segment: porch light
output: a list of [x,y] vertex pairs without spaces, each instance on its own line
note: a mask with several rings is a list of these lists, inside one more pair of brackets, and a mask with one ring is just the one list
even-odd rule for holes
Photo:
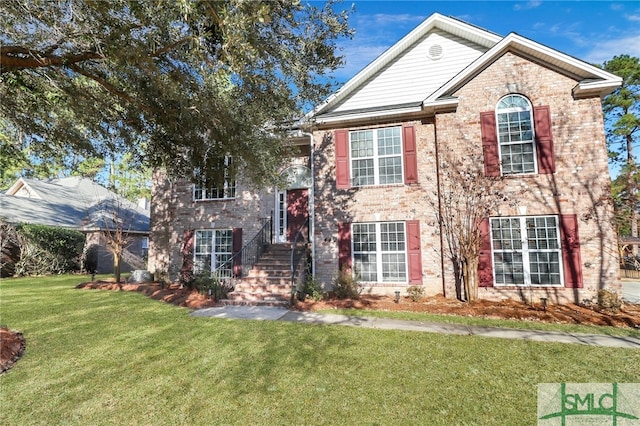
[[399,303],[400,299],[400,291],[396,290],[395,293],[395,303]]

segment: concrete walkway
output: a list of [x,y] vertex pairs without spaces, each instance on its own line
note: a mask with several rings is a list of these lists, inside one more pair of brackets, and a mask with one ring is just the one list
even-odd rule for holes
[[351,326],[367,328],[405,330],[460,335],[471,335],[487,337],[579,344],[608,347],[640,349],[640,339],[630,337],[558,332],[534,330],[524,330],[428,322],[400,320],[380,318],[292,311],[283,308],[252,306],[224,306],[197,310],[192,313],[193,316],[235,319],[266,320],[275,320],[311,324],[338,325]]
[[630,303],[640,304],[640,281],[628,279],[622,279],[622,299]]

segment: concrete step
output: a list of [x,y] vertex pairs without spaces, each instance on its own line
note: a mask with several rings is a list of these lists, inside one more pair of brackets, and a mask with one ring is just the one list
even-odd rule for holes
[[260,283],[251,281],[244,281],[235,284],[234,291],[237,292],[257,292],[255,291],[269,292],[283,294],[290,292],[291,287],[290,282],[286,284],[277,283],[277,284],[264,283]]
[[242,284],[240,282],[246,283],[250,285],[280,285],[291,286],[291,276],[279,277],[271,277],[265,276],[263,277],[252,277],[250,278],[246,277],[242,279],[242,281],[238,282],[234,285],[237,287]]
[[243,301],[247,302],[249,301],[253,302],[257,301],[268,302],[288,302],[290,299],[290,293],[280,294],[276,293],[255,291],[256,292],[244,292],[246,291],[238,292],[235,291],[227,294],[227,300],[236,301]]

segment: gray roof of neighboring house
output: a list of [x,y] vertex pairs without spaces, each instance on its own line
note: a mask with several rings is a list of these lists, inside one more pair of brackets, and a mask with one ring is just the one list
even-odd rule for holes
[[149,233],[150,212],[123,198],[87,178],[75,177],[68,177],[43,181],[35,179],[20,178],[6,193],[0,193],[0,217],[12,223],[29,223],[63,227],[86,231],[104,229],[106,224],[113,228],[114,211],[122,221],[124,230],[139,233]]

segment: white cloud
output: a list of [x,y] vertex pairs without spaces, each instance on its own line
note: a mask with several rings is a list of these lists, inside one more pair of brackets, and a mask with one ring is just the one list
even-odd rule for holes
[[531,0],[524,4],[520,3],[516,3],[513,7],[513,9],[517,11],[522,10],[526,10],[533,9],[539,7],[542,3],[542,1],[538,0]]
[[635,14],[633,15],[625,15],[625,18],[630,21],[633,22],[640,22],[640,14]]
[[592,48],[585,54],[580,58],[587,62],[600,64],[617,56],[622,54],[626,54],[637,57],[640,57],[640,33],[638,34],[616,39],[599,41],[595,41]]

